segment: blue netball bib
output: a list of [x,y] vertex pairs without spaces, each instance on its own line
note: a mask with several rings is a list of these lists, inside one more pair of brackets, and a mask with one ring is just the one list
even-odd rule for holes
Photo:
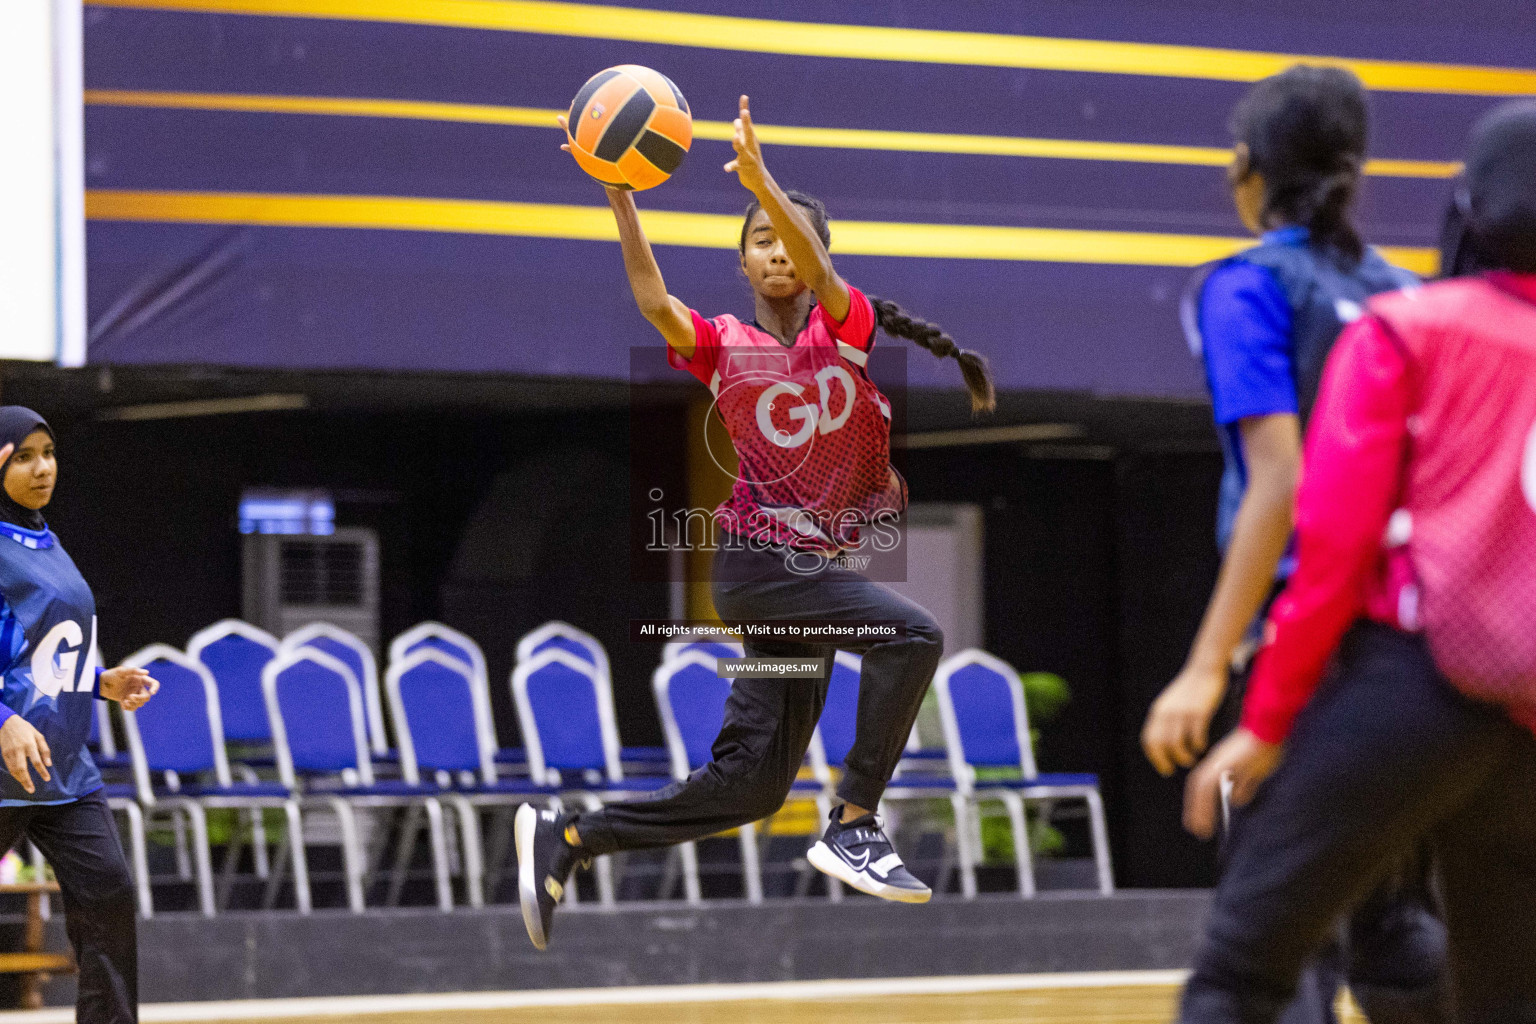
[[49,746],[53,762],[48,783],[33,775],[36,791],[29,796],[9,773],[0,770],[0,806],[68,802],[99,788],[103,781],[86,746],[94,709],[96,616],[93,595],[72,560],[49,530],[31,531],[0,522],[0,659],[5,663],[0,721],[19,714],[43,734]]

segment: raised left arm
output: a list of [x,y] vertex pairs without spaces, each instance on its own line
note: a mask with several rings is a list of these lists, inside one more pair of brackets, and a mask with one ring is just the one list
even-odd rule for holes
[[812,291],[827,313],[839,323],[847,318],[851,301],[848,286],[836,272],[827,249],[805,216],[786,195],[766,169],[751,118],[748,97],[740,96],[739,116],[734,123],[735,133],[732,141],[735,157],[725,165],[725,171],[737,174],[743,186],[753,193],[768,216],[799,276]]

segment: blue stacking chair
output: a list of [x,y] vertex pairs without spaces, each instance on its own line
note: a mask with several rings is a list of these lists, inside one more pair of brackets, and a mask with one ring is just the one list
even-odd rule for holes
[[[275,636],[243,620],[225,619],[199,631],[188,642],[188,654],[208,667],[218,685],[226,740],[264,748],[258,751],[245,750],[231,767],[235,776],[248,783],[257,782],[256,766],[271,767],[270,755],[264,750],[270,745],[271,735],[261,688],[261,670],[276,655],[279,645]],[[265,843],[252,846],[256,877],[268,878],[269,866]],[[252,811],[254,819],[260,821],[261,811]]]
[[[279,775],[284,785],[299,794],[299,810],[318,806],[336,815],[340,828],[349,907],[356,913],[363,913],[366,859],[356,821],[357,809],[401,809],[426,812],[439,909],[449,912],[453,904],[442,807],[431,788],[403,780],[378,780],[372,768],[363,687],[347,664],[313,647],[298,647],[274,658],[263,670],[263,693],[270,718]],[[398,895],[400,872],[416,836],[416,813],[408,813],[390,903]]]
[[188,643],[187,654],[209,667],[218,686],[225,740],[243,743],[267,744],[272,741],[262,690],[262,670],[279,652],[279,640],[268,632],[241,620],[226,618],[194,634]]
[[[718,677],[716,657],[695,649],[663,663],[653,672],[653,688],[671,754],[673,779],[682,780],[711,761],[713,744],[721,729],[733,680]],[[749,903],[762,903],[763,893],[756,824],[750,823],[738,829],[745,888]],[[696,847],[692,843],[682,844],[686,900],[697,904],[702,899]],[[831,812],[823,782],[811,779],[796,781],[790,795],[815,800],[823,816]],[[813,766],[820,742],[812,740]]]
[[[278,783],[234,782],[225,752],[220,699],[216,681],[207,666],[169,645],[155,644],[140,650],[125,661],[126,665],[145,668],[161,685],[156,697],[135,712],[123,712],[124,731],[128,741],[139,802],[149,812],[162,808],[186,817],[192,833],[200,907],[205,916],[215,914],[215,902],[205,808],[234,808],[247,812],[253,845],[264,846],[266,840],[260,813],[265,808],[279,808],[287,815],[297,906],[301,913],[310,912],[310,891],[298,807],[289,788]],[[231,838],[231,868],[238,838]],[[269,883],[269,890],[275,892],[276,876]]]
[[280,643],[279,653],[286,653],[302,647],[311,647],[330,655],[348,666],[363,688],[371,753],[375,760],[389,760],[391,756],[385,725],[377,663],[372,651],[363,640],[351,632],[326,622],[313,622],[289,633]]
[[[551,619],[519,639],[516,650],[517,664],[525,663],[541,652],[552,649],[559,649],[591,664],[604,687],[611,693],[612,674],[605,648],[596,637],[566,622]],[[666,773],[669,757],[665,747],[620,747],[620,762],[625,769],[644,775]],[[506,750],[498,753],[498,760],[513,763],[527,763],[527,751]]]
[[[533,781],[560,793],[563,799],[579,800],[589,809],[598,809],[604,801],[651,793],[671,783],[667,775],[630,775],[624,769],[610,683],[597,664],[558,645],[549,645],[517,664],[510,680]],[[605,905],[614,902],[611,862],[605,857],[595,859],[600,899]]]
[[[489,686],[488,670],[482,650],[474,640],[461,632],[436,621],[424,621],[399,634],[390,644],[389,661],[391,666],[402,662],[408,655],[424,649],[434,650],[461,663],[479,684],[483,684],[488,702]],[[493,742],[493,760],[499,763],[518,767],[526,772],[526,752],[520,748],[497,748]]]
[[[1042,803],[1047,814],[1052,804],[1065,800],[1083,800],[1088,813],[1099,891],[1108,895],[1114,889],[1104,811],[1096,774],[1039,774],[1034,758],[1022,682],[1013,666],[983,651],[969,648],[943,661],[935,674],[934,687],[938,695],[951,766],[964,806],[957,805],[957,833],[963,848],[975,839],[971,815],[983,802],[996,801],[1004,805],[1012,825],[1021,895],[1034,895],[1035,884],[1025,817],[1025,801]],[[975,895],[974,864],[978,856],[962,858],[962,886],[967,897]],[[1017,768],[1018,777],[977,781],[975,768]],[[960,825],[962,812],[967,824]]]
[[409,654],[421,648],[435,649],[466,664],[478,679],[484,681],[488,692],[489,682],[484,654],[478,644],[466,634],[436,621],[424,621],[396,636],[390,643],[389,658],[391,664],[401,661]]
[[[469,905],[483,906],[486,874],[478,811],[486,806],[510,809],[530,800],[552,798],[554,791],[525,778],[500,779],[494,758],[495,742],[487,690],[464,662],[427,645],[392,663],[386,676],[396,736],[399,742],[402,777],[407,783],[431,786],[454,807],[460,822]],[[506,829],[494,832],[498,843],[489,860],[494,870],[490,880],[493,888],[499,879],[511,830],[509,820]]]
[[669,641],[663,647],[662,661],[666,662],[674,660],[687,652],[696,650],[717,658],[737,658],[744,657],[744,646],[728,634],[722,634],[716,637],[699,637],[694,639]]
[[611,680],[611,671],[605,649],[594,636],[568,623],[558,620],[550,620],[521,637],[516,648],[517,662],[527,661],[541,651],[552,648],[560,649],[589,662],[596,668],[601,677]]

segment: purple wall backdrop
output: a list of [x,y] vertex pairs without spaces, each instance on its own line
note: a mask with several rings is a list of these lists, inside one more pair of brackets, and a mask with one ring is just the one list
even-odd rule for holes
[[[615,63],[646,63],[672,76],[702,118],[729,120],[738,93],[751,92],[760,120],[789,124],[1224,146],[1226,113],[1245,88],[1240,83],[772,55],[489,31],[356,22],[87,7],[86,88],[391,98],[561,108],[588,74]],[[88,230],[92,362],[417,369],[624,377],[630,347],[654,340],[630,299],[613,243],[435,233],[93,221]],[[558,149],[549,129],[376,118],[218,112],[91,105],[86,114],[89,189],[242,191],[438,197],[600,205],[601,193]],[[1175,396],[1199,393],[1200,375],[1178,336],[1176,307],[1184,268],[842,256],[839,269],[864,289],[897,299],[991,357],[1005,386]],[[835,20],[857,23],[1192,44],[1301,53],[1522,66],[1536,50],[1536,14],[1521,0],[1472,0],[1451,12],[1442,5],[1358,0],[1347,8],[1290,0],[1251,4],[1094,0],[1016,4],[858,0],[837,5]],[[779,181],[821,195],[836,218],[1127,230],[1240,236],[1219,168],[782,147],[768,153]],[[1375,156],[1454,160],[1470,122],[1492,98],[1385,92],[1374,97]],[[1448,186],[1442,179],[1370,178],[1359,211],[1369,238],[1385,244],[1431,245]],[[750,297],[726,249],[659,248],[671,291],[707,313],[750,311]],[[729,145],[701,140],[673,180],[639,200],[652,208],[734,214],[748,197],[721,168]],[[824,3],[783,0],[769,15],[789,20],[828,20]],[[951,367],[913,359],[913,384],[956,384]],[[667,9],[741,14],[726,0],[690,0]]]

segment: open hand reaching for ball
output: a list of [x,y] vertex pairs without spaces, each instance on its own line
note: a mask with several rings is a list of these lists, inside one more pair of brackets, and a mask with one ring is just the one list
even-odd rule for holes
[[763,162],[761,150],[751,119],[748,96],[742,95],[739,101],[739,114],[733,123],[734,131],[732,141],[735,157],[723,167],[725,171],[735,173],[744,187],[755,194],[759,193],[765,186],[766,171]]

